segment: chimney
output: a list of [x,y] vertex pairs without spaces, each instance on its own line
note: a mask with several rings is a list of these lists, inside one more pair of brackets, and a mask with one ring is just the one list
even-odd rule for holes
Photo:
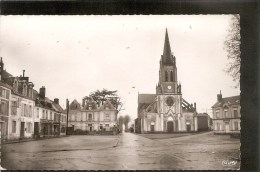
[[25,77],[25,70],[23,70],[23,77]]
[[194,107],[196,110],[196,102],[194,102]]
[[44,86],[41,87],[39,93],[40,91],[40,96],[39,94],[40,98],[45,99],[45,94],[46,90]]
[[217,100],[219,103],[222,99],[222,96],[221,91],[220,89],[220,94],[217,94]]
[[56,98],[54,99],[54,103],[59,104],[59,100],[60,99]]

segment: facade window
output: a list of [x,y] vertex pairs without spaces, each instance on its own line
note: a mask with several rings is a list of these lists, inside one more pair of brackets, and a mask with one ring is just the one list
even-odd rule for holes
[[0,87],[0,97],[4,98],[5,99],[9,99],[10,95],[9,97],[10,94],[10,91],[4,88]]
[[45,119],[45,110],[42,110],[42,118]]
[[220,131],[221,130],[220,125],[220,123],[217,123],[217,131]]
[[16,121],[12,121],[12,133],[16,133]]
[[3,115],[8,116],[8,104],[7,103],[9,102],[5,102],[3,100],[0,104],[0,114]]
[[27,108],[26,104],[24,104],[24,116],[28,117],[26,116],[28,116],[27,111],[28,111]]
[[1,97],[6,98],[5,96],[6,90],[1,87]]
[[219,111],[217,111],[215,112],[216,116],[216,119],[220,118],[219,113]]
[[238,118],[238,110],[236,109],[233,110],[234,116],[234,118]]
[[109,127],[109,124],[105,124],[105,127]]
[[234,122],[234,130],[238,130],[238,122]]
[[32,117],[32,107],[33,106],[29,105],[29,117]]
[[11,115],[17,115],[17,101],[12,101],[11,111]]
[[48,115],[48,111],[46,109],[46,119],[49,119]]
[[92,120],[92,114],[88,114],[88,120]]
[[8,90],[6,90],[6,99],[9,99],[10,91]]
[[71,117],[72,122],[73,121],[75,121],[75,116],[73,114]]
[[105,114],[105,119],[108,120],[110,119],[110,115],[109,114]]
[[37,118],[39,118],[39,108],[37,108],[36,111]]
[[103,125],[101,123],[99,128],[100,128],[101,131],[103,129]]
[[224,111],[224,118],[228,118],[228,110],[226,108]]

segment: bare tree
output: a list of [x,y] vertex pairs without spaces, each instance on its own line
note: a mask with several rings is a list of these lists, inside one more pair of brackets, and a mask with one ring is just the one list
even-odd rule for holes
[[235,88],[239,87],[240,71],[240,66],[241,62],[240,55],[241,54],[240,49],[240,19],[239,15],[233,15],[231,19],[230,27],[228,31],[228,34],[224,43],[224,49],[227,51],[228,55],[229,62],[226,67],[225,72],[230,75],[233,79],[234,82],[236,82]]
[[125,131],[128,131],[128,123],[129,123],[131,119],[129,115],[125,115],[124,118]]
[[123,130],[124,118],[125,117],[121,116],[118,118],[118,122],[120,131],[122,131]]

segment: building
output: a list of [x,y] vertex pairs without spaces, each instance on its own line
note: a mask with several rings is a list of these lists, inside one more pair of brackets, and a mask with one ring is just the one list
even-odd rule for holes
[[3,76],[3,81],[11,87],[11,96],[10,100],[11,102],[11,106],[9,107],[10,111],[8,131],[8,138],[9,140],[13,139],[24,138],[33,137],[33,127],[34,129],[33,114],[34,103],[33,96],[33,89],[34,85],[33,83],[29,81],[29,77],[25,77],[25,70],[23,70],[23,74],[19,77],[14,77],[10,74],[7,76]]
[[10,107],[11,93],[12,87],[4,82],[4,78],[11,76],[5,71],[4,70],[4,64],[1,57],[0,66],[0,125],[1,139],[5,140],[8,139],[9,117],[10,119]]
[[59,99],[57,98],[56,97],[52,103],[54,110],[55,108],[54,117],[54,124],[53,122],[54,128],[54,135],[65,135],[66,133],[66,114],[65,110],[61,107],[59,103]]
[[[50,100],[46,95],[46,89],[44,86],[40,88],[39,93],[35,90],[35,113],[37,114],[35,120],[37,120],[37,122],[41,122],[39,124],[39,129],[36,130],[40,132],[39,133],[40,137],[47,137],[56,135],[60,135],[61,131],[61,125],[60,119],[61,121],[62,112],[64,115],[64,111],[62,108],[59,104],[59,99],[55,98],[54,101]],[[61,134],[64,135],[66,130]],[[63,123],[61,124],[63,125],[65,124]]]
[[141,121],[141,133],[154,132],[183,132],[196,131],[196,126],[194,118],[196,114],[196,103],[192,104],[189,103],[182,98],[182,94],[181,85],[177,79],[177,73],[176,58],[171,51],[171,49],[167,30],[166,30],[164,46],[163,54],[160,61],[159,80],[158,84],[156,86],[156,94],[138,94],[138,117]]
[[220,90],[220,94],[217,95],[217,102],[212,106],[213,114],[213,129],[215,134],[240,134],[240,120],[241,116],[240,111],[241,108],[240,103],[240,96],[235,96],[222,98],[222,95]]
[[0,64],[0,127],[1,135],[4,140],[8,140],[24,138],[38,137],[43,136],[62,135],[66,135],[66,113],[59,104],[59,99],[55,98],[53,102],[44,95],[46,91],[45,87],[40,88],[40,93],[33,89],[34,85],[33,83],[29,81],[29,77],[25,76],[25,70],[23,70],[23,75],[20,75],[20,77],[15,77],[8,73],[4,68],[4,63],[1,57]]
[[70,127],[74,128],[74,132],[76,130],[89,131],[87,132],[98,131],[112,131],[115,126],[116,126],[117,118],[117,111],[108,99],[103,104],[99,104],[95,102],[92,98],[84,98],[82,102],[82,106],[77,100],[74,100],[69,106],[69,127]]
[[195,118],[196,122],[194,123],[197,123],[197,131],[207,131],[211,129],[210,120],[210,116],[206,113],[200,113],[196,114]]

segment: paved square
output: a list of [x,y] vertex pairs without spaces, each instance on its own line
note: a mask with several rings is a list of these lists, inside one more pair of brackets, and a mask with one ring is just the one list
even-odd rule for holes
[[36,170],[125,170],[160,170],[173,169],[171,170],[186,169],[200,170],[211,169],[239,169],[240,165],[240,140],[231,138],[225,135],[215,135],[211,132],[206,133],[178,137],[158,139],[152,139],[146,138],[140,135],[129,133],[124,133],[119,136],[72,136],[52,139],[11,144],[2,145],[2,166],[7,169]]

